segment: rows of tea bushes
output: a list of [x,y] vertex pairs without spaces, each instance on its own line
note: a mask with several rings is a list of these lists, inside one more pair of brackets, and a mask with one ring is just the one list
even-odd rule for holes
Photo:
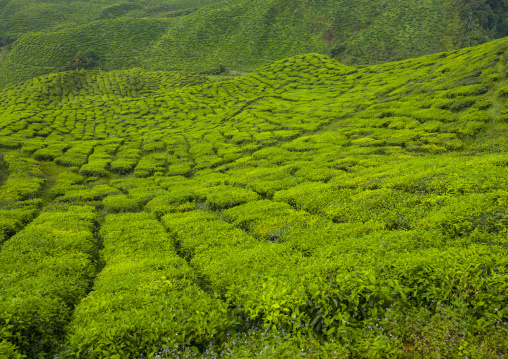
[[7,165],[8,176],[6,180],[0,188],[0,201],[18,201],[30,199],[37,197],[37,195],[45,181],[45,179],[38,162],[30,158],[21,157],[18,152],[12,152],[5,155],[3,159]]
[[13,42],[0,68],[0,86],[17,83],[62,69],[102,67],[111,70],[125,69],[140,66],[147,69],[196,71],[217,74],[229,69],[244,71],[251,71],[265,64],[302,53],[313,52],[329,55],[347,64],[371,64],[403,59],[476,45],[508,35],[508,28],[505,20],[508,4],[482,0],[476,2],[440,0],[431,4],[413,0],[370,3],[366,1],[331,2],[316,0],[311,6],[297,1],[266,0],[246,1],[191,0],[108,2],[98,0],[91,3],[72,1],[61,4],[26,1],[22,7],[15,0],[5,0],[0,5],[0,45]]
[[[506,87],[508,43],[502,40],[473,48],[392,63],[359,68],[345,66],[323,55],[307,54],[279,61],[232,80],[211,83],[199,75],[132,70],[104,73],[79,71],[46,76],[0,91],[0,251],[1,309],[0,348],[31,358],[58,355],[62,357],[203,357],[340,357],[461,357],[496,358],[508,353],[507,260],[508,210],[508,107]],[[106,78],[116,92],[104,91]]]
[[109,174],[108,170],[110,165],[112,161],[112,154],[115,153],[119,146],[119,142],[113,142],[106,144],[102,144],[95,147],[93,154],[88,157],[88,162],[81,166],[79,173],[84,176],[91,177],[100,177],[105,176]]
[[144,53],[150,42],[164,34],[171,26],[171,21],[167,19],[123,19],[117,20],[98,21],[72,28],[50,33],[40,32],[26,34],[15,42],[11,51],[0,66],[0,87],[26,81],[35,77],[65,69],[69,70],[78,68],[97,69],[125,69],[137,67],[142,63]]
[[[3,2],[0,6],[0,32],[2,33],[1,42],[10,42],[26,33],[39,32],[57,32],[63,29],[68,30],[66,36],[71,39],[80,35],[97,36],[95,43],[101,40],[112,41],[106,37],[112,37],[112,33],[107,33],[105,40],[93,33],[97,28],[90,24],[92,31],[84,32],[82,26],[100,20],[111,20],[100,29],[105,31],[112,27],[118,26],[119,21],[110,21],[116,19],[131,20],[135,21],[139,18],[161,18],[185,16],[210,3],[216,2],[216,0],[176,0],[166,1],[158,0],[148,3],[140,1],[134,1],[127,3],[119,1],[107,1],[99,0],[88,3],[77,1],[71,1],[64,3],[42,3],[31,1],[25,2],[22,7],[15,1],[8,0]],[[139,32],[129,33],[133,37],[141,37],[146,29],[142,27]],[[58,45],[72,45],[72,42],[62,44],[59,40]],[[122,37],[122,34],[115,33],[115,37]],[[133,38],[125,39],[132,42]]]
[[158,350],[162,345],[187,344],[197,346],[224,335],[223,331],[235,322],[228,317],[226,305],[219,299],[206,293],[196,285],[196,275],[184,260],[176,254],[174,243],[162,226],[152,215],[145,213],[129,214],[108,215],[101,229],[101,235],[104,241],[101,257],[106,265],[96,279],[93,290],[76,308],[69,332],[68,355],[84,357],[100,358],[117,356],[122,357],[133,357],[146,356]]
[[[48,108],[55,102],[61,107],[60,101],[65,102],[76,100],[82,97],[94,97],[95,102],[104,99],[114,100],[120,97],[138,97],[145,96],[157,90],[166,90],[179,87],[202,84],[208,82],[206,77],[191,73],[177,72],[148,72],[137,68],[126,71],[74,71],[54,74],[46,77],[38,78],[8,89],[6,95],[1,102],[9,100],[13,102],[4,105],[18,104],[35,101],[41,105],[45,102]],[[65,125],[65,115],[61,110],[55,124]],[[102,112],[97,109],[99,117]]]
[[39,203],[32,201],[23,201],[25,202],[12,204],[1,201],[2,207],[0,210],[0,243],[4,242],[7,239],[25,226],[38,212]]
[[[359,115],[343,124],[352,128],[346,135],[350,137],[369,130],[377,132],[374,137],[353,139],[349,145],[364,147],[388,145],[393,147],[404,145],[413,150],[437,151],[456,150],[463,146],[463,138],[477,134],[491,118],[490,111],[492,103],[486,94],[499,78],[495,68],[502,56],[492,57],[489,63],[482,64],[485,74],[476,79],[468,79],[478,67],[469,65],[470,56],[466,52],[459,58],[468,59],[455,70],[462,71],[465,84],[446,84],[435,78],[429,79],[427,86],[435,86],[439,90],[430,95],[414,93],[419,86],[411,86],[411,81],[398,84],[393,82],[387,89],[383,82],[383,75],[378,75],[375,84],[361,80],[365,70],[341,67],[319,56],[295,58],[291,61],[281,61],[246,78],[231,82],[204,86],[197,91],[192,88],[147,99],[132,99],[130,91],[118,95],[123,98],[121,105],[113,105],[111,101],[104,98],[91,100],[90,96],[65,96],[51,106],[58,110],[59,126],[52,126],[45,130],[36,129],[52,120],[51,114],[43,118],[24,112],[24,122],[15,117],[7,116],[2,133],[6,136],[15,132],[24,137],[32,137],[37,133],[57,140],[59,136],[71,134],[76,139],[103,139],[109,136],[126,137],[142,128],[148,143],[164,137],[164,133],[174,135],[182,133],[169,124],[177,120],[179,127],[185,127],[200,135],[198,140],[212,138],[203,127],[203,121],[221,123],[226,120],[233,125],[230,129],[223,126],[221,136],[226,144],[241,145],[247,150],[255,149],[251,143],[268,144],[274,141],[298,136],[298,132],[280,132],[289,130],[314,131],[324,124],[353,112]],[[409,63],[398,70],[415,77],[425,76],[432,68]],[[384,104],[373,105],[364,96],[367,92],[373,98],[391,89],[394,102],[387,97]],[[323,93],[308,96],[305,86],[323,87]],[[352,95],[363,100],[362,111],[350,107],[353,100]],[[301,70],[309,74],[310,80],[291,70],[300,63],[305,64]],[[15,103],[4,104],[10,107],[30,109],[19,97]],[[219,165],[219,160],[212,157],[204,160],[202,167]],[[233,160],[241,150],[229,147],[233,152],[220,151]],[[305,99],[308,106],[293,106],[292,101]],[[339,95],[353,85],[357,91],[348,92],[348,98]],[[384,119],[373,126],[371,119],[380,116]],[[234,123],[233,118],[242,122],[239,129]],[[277,75],[278,83],[269,79]],[[406,89],[413,94],[405,97]],[[328,90],[332,84],[335,93]],[[339,76],[348,72],[350,76]],[[370,91],[377,86],[380,90]]]
[[[17,348],[18,353],[32,357],[40,357],[55,350],[64,339],[66,326],[71,316],[74,306],[87,294],[98,267],[98,251],[97,240],[94,234],[94,226],[97,218],[93,206],[58,206],[40,214],[34,221],[3,244],[0,254],[1,288],[0,301],[2,328],[2,337]],[[5,341],[1,348],[6,348]]]
[[39,197],[42,191],[42,187],[46,180],[40,166],[40,163],[30,158],[26,158],[17,151],[14,151],[3,156],[0,160],[0,171],[2,171],[0,178],[0,243],[2,243],[21,229],[29,222],[33,219],[42,203]]

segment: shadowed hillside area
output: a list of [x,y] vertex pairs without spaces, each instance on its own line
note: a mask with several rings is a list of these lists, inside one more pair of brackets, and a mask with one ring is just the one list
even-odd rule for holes
[[481,44],[508,35],[508,0],[349,0],[169,0],[116,2],[92,1],[61,1],[1,0],[0,5],[0,46],[5,45],[0,53],[0,86],[12,85],[40,75],[78,68],[113,70],[141,67],[147,70],[181,70],[205,73],[219,73],[225,70],[252,71],[261,66],[280,59],[311,52],[327,55],[349,65],[369,65],[404,59]]
[[[237,358],[503,358],[508,352],[508,39],[504,38],[483,45],[372,66],[351,66],[316,52],[269,61],[292,51],[327,50],[321,36],[331,28],[330,49],[343,40],[334,11],[334,2],[296,1],[288,8],[274,1],[221,1],[179,19],[125,19],[87,24],[68,32],[28,34],[17,41],[1,66],[20,65],[19,81],[41,73],[21,66],[30,38],[43,42],[50,35],[57,44],[77,36],[99,46],[81,54],[72,64],[99,61],[101,65],[44,75],[0,89],[0,171],[0,258],[0,353],[10,358],[204,358],[226,357]],[[182,71],[163,71],[179,59],[196,71],[223,63],[219,49],[227,45],[239,67],[267,63],[248,74],[216,82],[204,75]],[[95,39],[98,25],[118,32],[120,24],[160,36],[154,44],[126,36],[123,44],[134,51],[120,63],[114,49]],[[422,1],[409,3],[436,19],[447,15]],[[36,59],[48,72],[60,53],[46,50],[48,56]],[[244,33],[234,19],[250,10],[256,15],[243,20]],[[388,1],[371,7],[381,13],[398,3]],[[268,50],[254,62],[240,62],[260,50]],[[271,26],[267,32],[253,31],[263,21]],[[370,39],[369,28],[358,25],[358,31]],[[194,22],[185,38],[183,23]],[[345,47],[344,56],[353,56],[353,47]],[[185,41],[200,38],[199,48]],[[375,27],[376,16],[363,20]],[[125,63],[136,68],[115,71]],[[221,22],[229,24],[218,37]],[[149,60],[156,71],[143,67]],[[430,41],[427,49],[440,47]]]

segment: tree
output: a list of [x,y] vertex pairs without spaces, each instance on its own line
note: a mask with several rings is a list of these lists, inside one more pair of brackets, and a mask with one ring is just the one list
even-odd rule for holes
[[72,70],[81,69],[87,70],[100,68],[103,69],[100,62],[101,58],[94,50],[89,49],[84,51],[82,50],[78,51],[70,61],[66,64],[61,67],[61,71],[68,71]]

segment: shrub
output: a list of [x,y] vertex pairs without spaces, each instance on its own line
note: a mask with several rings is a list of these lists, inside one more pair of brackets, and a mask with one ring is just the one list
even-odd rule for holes
[[109,170],[108,172],[109,165],[111,161],[109,160],[104,160],[102,161],[98,161],[90,162],[82,166],[81,167],[79,171],[80,175],[87,177],[105,177],[109,175]]
[[317,219],[305,213],[297,211],[290,206],[284,203],[271,202],[265,199],[260,201],[255,201],[226,210],[222,214],[224,219],[249,232],[254,237],[268,240],[275,241],[287,230],[293,227],[305,226]]
[[175,163],[168,166],[167,175],[172,176],[181,176],[189,175],[191,172],[193,167],[193,163],[191,162],[184,162],[182,163]]
[[63,151],[67,149],[69,147],[66,145],[54,145],[46,148],[42,148],[35,151],[33,155],[33,159],[40,161],[53,161],[54,159],[63,155]]
[[21,143],[20,142],[10,138],[2,137],[4,138],[0,138],[0,148],[15,149],[19,148],[21,145]]
[[117,154],[117,158],[111,162],[111,172],[121,174],[126,174],[131,172],[135,167],[138,162],[141,152],[135,143],[128,144],[121,146]]
[[82,201],[94,201],[101,200],[105,197],[111,195],[115,195],[120,194],[120,191],[107,185],[97,185],[89,188],[79,189],[72,189],[65,192],[64,196],[62,196],[60,200],[65,202]]
[[139,198],[133,198],[127,195],[121,194],[116,195],[111,195],[106,197],[101,201],[104,205],[104,209],[105,211],[114,213],[133,212],[139,211],[143,206],[143,200]]
[[199,195],[200,199],[205,199],[205,203],[213,210],[220,210],[229,208],[249,202],[255,201],[259,199],[259,195],[252,191],[245,188],[220,185],[222,186],[207,188],[199,191]]
[[83,165],[87,162],[89,156],[92,151],[95,144],[91,143],[91,144],[85,142],[85,143],[78,144],[74,146],[62,155],[56,158],[55,159],[55,163],[59,165],[67,167],[71,167],[75,166],[79,167]]
[[166,164],[166,158],[164,155],[152,154],[154,155],[149,155],[141,158],[134,170],[134,175],[138,177],[148,177],[152,175],[156,172],[165,172]]
[[64,195],[67,191],[79,189],[85,189],[84,182],[84,177],[80,175],[76,174],[72,172],[63,172],[59,174],[56,180],[56,184],[51,188],[51,194],[56,197],[56,196],[60,196]]
[[13,235],[18,231],[32,219],[34,218],[37,212],[37,209],[31,206],[21,208],[0,210],[0,244],[2,243]]
[[153,213],[158,217],[171,212],[182,212],[194,210],[196,206],[194,202],[195,196],[192,192],[183,190],[176,190],[168,192],[170,194],[158,196],[149,201],[145,206],[145,209]]
[[36,197],[40,190],[42,185],[45,181],[43,174],[37,161],[27,158],[21,157],[16,151],[5,155],[3,160],[7,163],[9,174],[7,180],[0,188],[0,200],[5,201],[15,201],[24,200]]
[[100,63],[101,61],[100,57],[93,49],[89,49],[84,51],[78,51],[71,60],[68,64],[63,66],[62,70],[67,71],[75,69],[83,69],[87,70],[99,68],[101,67]]
[[5,243],[0,254],[0,267],[6,275],[2,278],[0,308],[0,320],[6,324],[11,336],[6,339],[17,347],[20,354],[31,356],[54,352],[63,339],[64,327],[70,318],[73,308],[86,294],[94,276],[98,252],[92,231],[96,217],[91,207],[70,207],[64,211],[44,212],[28,226]]
[[500,88],[498,91],[499,96],[504,97],[508,96],[508,86],[507,86]]
[[[129,356],[142,354],[147,357],[152,355],[161,347],[165,345],[184,344],[201,345],[225,331],[233,322],[226,314],[227,309],[225,304],[202,291],[192,281],[192,270],[185,261],[176,255],[172,242],[160,224],[149,213],[108,215],[101,231],[104,241],[103,255],[106,266],[95,282],[94,289],[87,298],[78,305],[70,329],[67,354],[93,356],[116,355]],[[112,323],[115,330],[111,333]],[[104,333],[98,336],[94,332]]]

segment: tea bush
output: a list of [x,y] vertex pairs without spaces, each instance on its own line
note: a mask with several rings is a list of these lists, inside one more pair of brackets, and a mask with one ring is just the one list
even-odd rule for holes
[[6,209],[0,210],[0,243],[2,243],[21,229],[32,219],[34,218],[37,212],[37,208],[33,206],[28,205],[20,208]]
[[161,220],[170,233],[175,234],[178,245],[181,255],[189,259],[196,255],[207,251],[209,248],[236,245],[250,240],[250,237],[240,230],[229,224],[219,220],[216,216],[200,211],[193,211],[186,213],[173,213],[165,215]]
[[45,179],[38,162],[29,158],[25,158],[14,152],[5,155],[4,160],[8,167],[8,175],[7,179],[0,188],[0,201],[17,201],[35,198],[40,191],[42,185],[45,181]]
[[74,146],[66,152],[61,156],[55,158],[55,163],[62,166],[71,167],[79,167],[83,165],[88,162],[88,157],[92,151],[94,144],[83,143],[82,144],[78,144]]
[[73,308],[87,293],[94,277],[98,258],[98,248],[93,233],[96,216],[92,207],[78,206],[61,210],[44,212],[23,230],[5,242],[0,253],[0,267],[3,274],[1,289],[1,321],[7,325],[7,331],[12,335],[7,339],[17,347],[19,353],[32,357],[51,352],[62,343],[65,333],[64,329],[70,317]]
[[67,191],[76,190],[81,190],[87,188],[84,184],[85,177],[72,172],[63,172],[56,177],[56,182],[51,189],[51,193],[54,197],[65,195]]
[[122,194],[118,194],[116,195],[110,195],[104,198],[102,201],[105,211],[114,213],[121,212],[119,213],[128,212],[135,212],[139,210],[143,207],[143,200],[139,198],[132,198],[131,196]]
[[134,175],[138,177],[147,177],[154,174],[156,171],[161,173],[165,172],[166,163],[166,159],[164,155],[152,154],[153,155],[148,155],[141,158],[134,170]]
[[172,241],[159,223],[148,213],[108,215],[100,232],[105,241],[102,256],[106,265],[95,281],[94,290],[77,306],[70,328],[68,355],[99,357],[118,355],[128,357],[140,355],[151,356],[163,345],[185,344],[200,345],[218,335],[234,322],[227,316],[227,308],[221,301],[205,293],[195,284],[193,271],[182,258],[177,256]]
[[92,201],[101,200],[105,197],[111,195],[115,195],[120,194],[120,191],[107,185],[99,185],[88,188],[72,189],[65,192],[64,196],[58,199],[64,202],[71,202],[78,201],[76,202],[85,201]]
[[198,198],[205,200],[205,204],[213,210],[220,210],[229,208],[259,199],[259,195],[252,191],[240,187],[226,186],[222,185],[216,187],[206,188],[198,192]]
[[302,211],[297,211],[287,204],[274,202],[265,200],[255,201],[226,210],[222,214],[224,219],[249,232],[255,237],[275,241],[287,230],[293,227],[300,226],[304,226],[315,221],[317,219]]
[[87,177],[104,177],[109,175],[109,167],[112,161],[112,154],[114,154],[119,147],[118,143],[114,142],[110,144],[100,145],[94,148],[94,153],[88,157],[88,163],[80,167],[80,174]]
[[33,158],[36,160],[41,161],[47,161],[47,160],[51,161],[58,157],[62,156],[64,151],[68,149],[69,146],[65,144],[52,144],[49,146],[44,148],[40,148],[36,150],[33,154]]

